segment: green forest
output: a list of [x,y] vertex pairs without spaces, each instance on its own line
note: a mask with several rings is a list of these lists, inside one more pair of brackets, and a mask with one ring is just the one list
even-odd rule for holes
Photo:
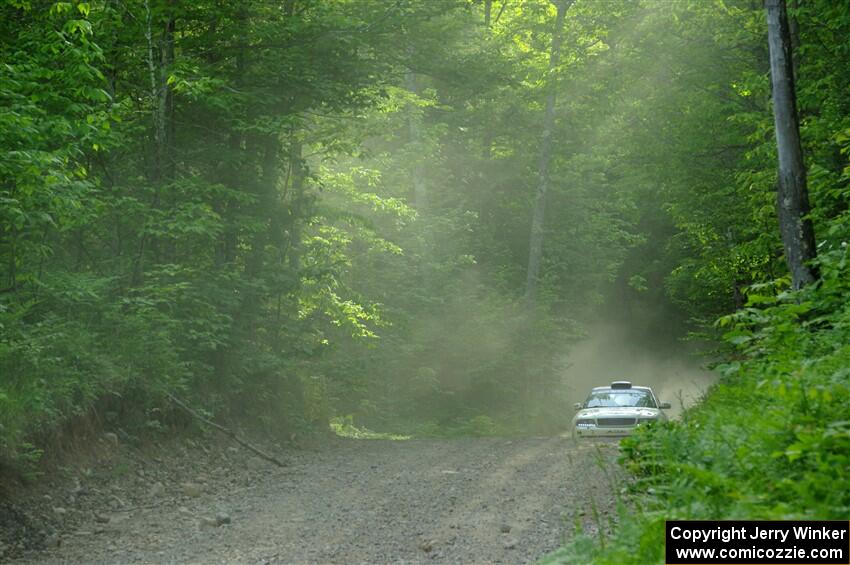
[[219,422],[292,444],[324,435],[441,437],[555,435],[567,428],[575,393],[561,376],[570,353],[599,319],[613,313],[643,336],[702,343],[719,381],[677,421],[646,427],[622,442],[620,463],[634,478],[611,535],[582,535],[548,559],[553,563],[663,563],[664,519],[848,519],[850,501],[850,5],[832,0],[685,0],[10,0],[3,1],[0,14],[0,474],[37,475],[40,460],[72,437],[120,427],[126,441],[154,441],[195,426],[175,398]]

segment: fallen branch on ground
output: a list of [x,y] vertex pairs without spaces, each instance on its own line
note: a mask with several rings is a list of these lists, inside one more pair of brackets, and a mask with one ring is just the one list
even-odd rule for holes
[[165,392],[166,396],[174,403],[195,418],[226,435],[242,446],[254,453],[263,459],[280,467],[285,467],[285,464],[273,456],[269,455],[240,438],[236,433],[225,427],[213,422],[199,414],[183,402],[175,397],[171,393]]

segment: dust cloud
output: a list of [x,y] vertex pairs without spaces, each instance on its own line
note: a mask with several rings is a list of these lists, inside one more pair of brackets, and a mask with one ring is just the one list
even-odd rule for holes
[[605,386],[614,380],[627,380],[636,385],[652,387],[661,402],[671,402],[672,408],[666,412],[670,418],[678,418],[683,410],[695,404],[715,381],[718,376],[700,365],[706,361],[691,345],[681,342],[648,345],[652,341],[645,336],[635,336],[633,330],[625,326],[611,323],[595,325],[589,329],[587,338],[574,346],[564,357],[563,383],[568,393],[570,404],[583,401],[593,386]]

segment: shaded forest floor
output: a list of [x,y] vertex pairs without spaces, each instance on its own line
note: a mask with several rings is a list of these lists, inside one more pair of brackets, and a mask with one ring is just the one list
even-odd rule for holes
[[261,563],[450,562],[516,563],[533,561],[562,544],[579,525],[591,533],[614,521],[619,469],[612,463],[618,452],[616,443],[596,442],[577,445],[565,438],[462,438],[447,440],[336,440],[316,448],[276,453],[289,463],[286,468],[276,468],[238,448],[182,439],[148,449],[103,445],[87,460],[63,467],[34,487],[14,492],[1,509],[0,534],[6,556],[24,563],[121,563],[216,562]]

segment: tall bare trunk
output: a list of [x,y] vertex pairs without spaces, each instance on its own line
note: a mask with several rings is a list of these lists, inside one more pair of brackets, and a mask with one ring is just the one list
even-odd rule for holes
[[[145,33],[147,52],[148,79],[152,104],[153,140],[152,161],[149,171],[149,178],[153,186],[152,208],[157,209],[161,207],[162,185],[172,182],[174,175],[174,170],[172,150],[173,126],[172,114],[173,108],[173,101],[171,89],[167,82],[168,74],[174,62],[174,35],[175,21],[172,16],[167,19],[163,28],[157,46],[154,41],[155,22],[149,0],[144,0],[146,20]],[[158,263],[161,258],[159,241],[143,230],[132,269],[131,285],[141,284],[144,275],[145,256],[151,252]]]
[[795,90],[791,38],[785,0],[765,0],[767,17],[774,113],[775,132],[777,144],[778,172],[777,213],[786,259],[792,278],[793,289],[799,289],[815,280],[817,276],[815,269],[808,263],[817,256],[812,222],[807,218],[809,209],[806,172],[800,139]]
[[795,84],[799,77],[799,57],[800,39],[799,24],[795,15],[799,5],[799,0],[790,0],[790,8],[792,9],[792,13],[788,15],[789,34],[792,53],[792,60]]
[[557,13],[553,32],[547,78],[545,110],[539,151],[538,184],[533,207],[525,297],[532,304],[536,299],[541,266],[544,235],[545,203],[549,182],[549,168],[552,150],[552,135],[557,91],[556,70],[559,64],[563,29],[566,12],[574,0],[557,0]]
[[[492,126],[488,119],[484,124],[482,157],[486,160],[490,159],[492,152],[491,148],[493,135]],[[491,26],[492,0],[485,0],[484,9],[484,23],[485,29],[489,30]]]
[[[482,147],[481,156],[484,161],[489,161],[492,157],[492,149],[494,134],[494,126],[491,120],[484,120],[482,138]],[[490,194],[485,190],[479,191],[474,203],[478,216],[479,224],[483,226],[488,214],[488,206],[490,202]],[[489,32],[491,26],[492,0],[485,0],[484,9],[484,23],[485,29]],[[482,164],[483,168],[488,165]]]
[[175,131],[174,122],[174,100],[173,91],[168,82],[169,75],[174,65],[175,59],[175,30],[176,24],[173,16],[169,16],[163,31],[161,44],[158,110],[160,116],[159,120],[161,125],[160,162],[164,182],[173,182],[175,173],[174,136]]
[[291,139],[289,162],[289,169],[287,182],[292,184],[286,188],[290,193],[290,207],[291,221],[288,227],[290,235],[289,239],[288,260],[289,267],[295,280],[295,286],[298,286],[298,281],[300,277],[302,245],[302,218],[306,202],[304,190],[305,186],[305,175],[302,143],[292,134]]
[[158,46],[154,40],[154,23],[150,0],[145,0],[146,20],[145,34],[147,46],[147,60],[150,95],[153,105],[152,115],[154,139],[153,164],[151,168],[151,176],[154,181],[168,180],[173,174],[172,157],[169,153],[172,143],[173,126],[170,119],[173,108],[172,93],[167,81],[169,71],[174,62],[174,18],[166,20]]
[[[419,213],[423,213],[427,205],[428,198],[427,187],[424,177],[424,168],[421,161],[421,156],[418,155],[414,165],[412,183],[413,181],[413,200],[414,206]],[[420,122],[420,118],[417,110],[413,104],[411,104],[408,111],[408,121],[409,141],[415,147],[421,142]],[[418,82],[415,73],[408,71],[405,76],[405,87],[412,93],[417,95],[419,91]]]

